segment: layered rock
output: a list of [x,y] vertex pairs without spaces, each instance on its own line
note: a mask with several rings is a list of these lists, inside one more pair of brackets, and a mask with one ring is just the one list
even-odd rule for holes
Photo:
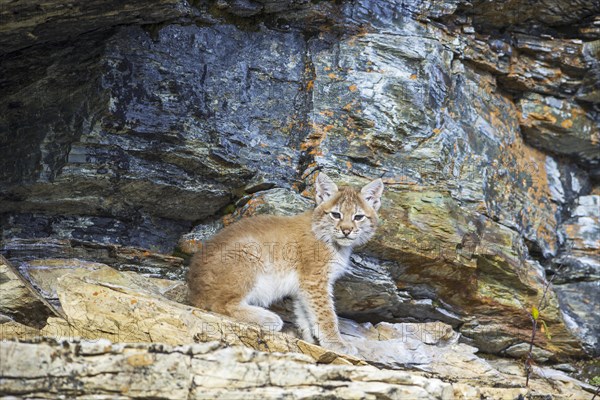
[[3,251],[7,257],[14,261],[26,275],[32,269],[36,269],[37,264],[43,263],[42,259],[76,259],[93,261],[106,264],[120,271],[133,271],[151,277],[184,280],[186,269],[182,258],[158,253],[145,249],[77,240],[41,238],[43,239],[22,239],[4,240],[3,245]]
[[563,398],[584,398],[592,394],[568,387],[574,383],[560,373],[552,375],[555,380],[552,386],[535,381],[536,388],[531,390],[515,387],[494,387],[492,382],[478,386],[468,383],[457,382],[449,383],[439,379],[403,371],[382,371],[372,367],[314,365],[308,357],[292,354],[269,354],[238,347],[224,348],[215,342],[181,346],[150,344],[113,344],[106,340],[92,341],[46,341],[38,343],[0,342],[0,355],[6,362],[1,364],[0,371],[5,378],[0,384],[3,394],[50,399],[60,395],[76,398],[102,397],[170,399],[207,399],[258,398],[268,399],[325,397],[335,399],[359,398],[420,399],[491,398],[514,398],[527,395]]
[[564,248],[559,257],[553,260],[553,269],[557,283],[556,290],[561,308],[572,330],[580,337],[587,348],[593,352],[598,345],[600,333],[600,255],[598,250],[600,246],[600,196],[596,195],[579,196],[570,212],[570,216],[560,228],[566,238]]
[[522,131],[530,143],[547,150],[560,154],[571,155],[584,160],[596,160],[600,158],[600,128],[597,121],[594,121],[586,116],[586,111],[576,104],[564,100],[551,97],[545,97],[535,94],[529,94],[519,101]]
[[[459,335],[448,326],[440,323],[359,325],[348,321],[340,321],[345,338],[357,346],[362,357],[388,367],[417,366],[415,371],[380,370],[352,357],[336,354],[288,335],[237,322],[170,301],[162,295],[163,283],[134,274],[118,272],[106,266],[82,263],[79,269],[46,275],[56,278],[55,287],[66,318],[50,318],[45,328],[36,331],[14,323],[0,325],[0,372],[3,377],[0,388],[3,394],[37,398],[107,396],[127,398],[227,398],[243,396],[274,398],[328,396],[334,398],[360,397],[417,398],[470,398],[474,396],[511,397],[520,395],[582,397],[593,388],[554,370],[536,370],[537,375],[553,374],[556,380],[552,386],[534,376],[530,388],[524,388],[523,371],[515,364],[492,364],[474,355],[476,349],[457,342]],[[112,344],[110,340],[125,342]]]
[[[598,232],[589,228],[589,215],[570,214],[598,183],[598,57],[597,6],[562,1],[542,12],[512,13],[524,6],[519,0],[500,4],[497,11],[483,2],[465,3],[452,1],[374,2],[219,1],[213,2],[155,1],[125,6],[96,1],[77,8],[50,2],[40,8],[20,1],[0,25],[3,60],[0,70],[0,148],[10,149],[0,161],[0,216],[4,253],[25,272],[39,270],[37,258],[76,257],[156,277],[183,279],[183,259],[153,253],[171,253],[179,242],[189,244],[208,239],[218,228],[239,218],[262,212],[290,213],[311,207],[311,187],[316,171],[323,168],[338,181],[357,185],[382,175],[387,187],[378,236],[353,259],[354,270],[336,288],[340,313],[364,321],[441,320],[461,330],[467,340],[488,352],[518,355],[530,335],[529,310],[539,302],[545,283],[544,269],[565,264],[558,301],[551,290],[542,315],[553,333],[550,342],[539,334],[536,346],[557,358],[599,351],[594,336],[596,297],[562,296],[596,286],[595,263]],[[536,24],[509,26],[531,18]],[[561,27],[584,17],[568,31]]]
[[36,45],[63,41],[90,32],[101,30],[105,30],[118,25],[148,23],[156,23],[190,14],[192,10],[186,3],[178,0],[160,0],[149,2],[142,1],[130,2],[126,4],[116,1],[90,1],[82,4],[75,1],[59,2],[50,1],[43,4],[34,1],[22,0],[14,3],[0,11],[0,44],[3,54],[18,51]]

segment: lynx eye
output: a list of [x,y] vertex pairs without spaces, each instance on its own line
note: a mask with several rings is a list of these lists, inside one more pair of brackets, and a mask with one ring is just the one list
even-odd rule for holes
[[341,214],[337,212],[331,212],[330,215],[335,219],[339,219],[341,218]]
[[364,215],[359,214],[355,215],[353,219],[356,221],[360,221],[364,220],[365,216],[365,215]]

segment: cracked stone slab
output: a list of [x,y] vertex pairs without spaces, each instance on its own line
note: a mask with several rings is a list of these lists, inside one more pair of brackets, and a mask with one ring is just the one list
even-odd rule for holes
[[35,327],[42,327],[49,316],[56,316],[60,315],[29,282],[21,274],[10,262],[0,255],[0,315],[18,322]]

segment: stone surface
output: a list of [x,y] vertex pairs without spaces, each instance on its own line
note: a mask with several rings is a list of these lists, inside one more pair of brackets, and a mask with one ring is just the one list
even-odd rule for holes
[[61,2],[49,1],[42,4],[35,1],[25,0],[18,0],[7,5],[0,10],[0,48],[2,53],[8,53],[42,43],[63,41],[73,37],[89,32],[108,29],[117,25],[143,23],[160,22],[190,13],[192,9],[180,0],[137,1],[128,3],[99,1],[89,1],[84,4],[73,1]]
[[49,258],[62,259],[68,259],[75,258],[80,260],[105,264],[122,271],[133,271],[150,277],[183,280],[186,270],[182,258],[154,252],[147,249],[85,241],[71,239],[37,238],[35,239],[10,239],[2,242],[2,253],[12,260],[26,273],[32,261],[35,265],[36,260]]
[[[37,259],[20,265],[24,269],[28,279],[38,289],[45,299],[60,308],[60,304],[57,292],[58,280],[64,276],[72,272],[77,271],[81,273],[88,273],[93,276],[92,272],[108,267],[104,264],[93,262],[89,262],[77,259]],[[132,282],[149,291],[156,294],[179,303],[187,303],[188,290],[185,282],[150,277],[146,278],[141,277],[137,272],[129,271],[121,272],[129,278]]]
[[[427,378],[400,371],[391,371],[384,374],[372,367],[360,368],[316,366],[309,359],[295,355],[267,354],[241,348],[221,348],[217,342],[174,347],[166,345],[117,345],[105,340],[98,341],[25,343],[11,342],[0,342],[0,355],[4,361],[0,367],[3,378],[0,388],[4,394],[41,398],[52,398],[57,395],[68,395],[74,398],[89,396],[118,396],[122,398],[189,399],[246,398],[310,398],[326,396],[330,398],[406,398],[453,399],[452,385],[433,378]],[[56,382],[49,389],[44,381],[55,378]],[[71,379],[60,379],[66,375]]]
[[[318,360],[332,362],[337,356],[321,348],[279,333],[266,331],[167,300],[172,285],[165,281],[142,277],[134,273],[120,272],[98,263],[80,263],[77,269],[78,260],[39,260],[30,270],[33,280],[45,291],[54,289],[58,298],[66,320],[52,318],[38,334],[54,337],[82,337],[88,339],[107,338],[114,341],[133,342],[162,342],[174,345],[198,341],[219,340],[230,345],[242,344],[265,351],[288,351],[305,353]],[[387,366],[419,365],[423,368],[442,373],[450,358],[459,358],[466,353],[474,353],[476,349],[457,343],[459,335],[452,330],[451,326],[440,323],[420,324],[380,324],[374,327],[370,324],[359,325],[350,321],[342,321],[341,333],[357,347],[361,357]],[[486,363],[473,357],[471,363]],[[343,357],[336,363],[349,362]]]
[[550,152],[560,154],[574,156],[578,159],[591,160],[600,160],[600,124],[587,117],[585,110],[574,103],[548,96],[544,97],[536,94],[530,94],[519,101],[521,116],[520,122],[522,131],[529,142]]
[[[410,371],[377,369],[358,359],[333,353],[285,334],[266,331],[170,301],[158,292],[155,280],[97,265],[76,269],[59,277],[55,287],[67,319],[51,318],[47,326],[38,331],[15,323],[0,324],[0,390],[3,394],[38,398],[108,396],[123,398],[227,398],[243,396],[274,398],[328,396],[332,398],[450,398],[477,396],[497,398],[529,393],[535,396],[582,398],[593,388],[563,374],[557,383],[550,385],[534,376],[529,389],[523,388],[524,377],[518,365],[507,361],[499,369],[475,355],[476,348],[457,343],[460,335],[443,323],[361,324],[343,319],[340,325],[346,339],[355,344],[364,358],[377,360],[377,365],[398,368],[412,366],[418,369]],[[112,344],[111,339],[126,342]],[[547,369],[544,374],[559,372]]]
[[565,238],[563,249],[557,258],[553,260],[552,269],[556,275],[554,279],[556,283],[555,288],[562,311],[570,329],[579,337],[584,345],[592,353],[599,347],[600,326],[600,195],[586,195],[576,199],[570,211],[570,215],[561,226],[561,231]]
[[476,0],[471,5],[472,7],[471,12],[476,23],[484,27],[488,27],[499,28],[527,22],[532,23],[541,23],[553,26],[567,25],[578,22],[590,16],[600,13],[600,4],[596,1],[585,1],[581,0],[569,1],[549,1],[551,2],[514,0],[496,3],[492,5],[482,0]]
[[88,339],[108,338],[113,341],[130,342],[159,342],[174,345],[196,342],[218,340],[229,345],[243,345],[269,352],[297,352],[306,354],[317,360],[345,364],[360,363],[359,359],[335,354],[322,348],[281,333],[269,331],[267,326],[264,331],[256,326],[242,324],[219,315],[209,313],[163,298],[163,286],[138,275],[119,272],[106,266],[91,270],[81,268],[65,274],[57,279],[55,290],[66,318],[51,318],[41,332],[43,336],[58,337],[80,337]]
[[[167,279],[184,278],[183,259],[170,257],[183,235],[198,227],[182,244],[200,241],[237,218],[261,212],[288,212],[308,206],[315,174],[320,168],[342,183],[361,184],[381,175],[387,186],[379,235],[355,257],[353,272],[336,286],[340,313],[365,322],[440,320],[460,329],[468,342],[495,354],[526,341],[530,333],[528,310],[540,300],[546,272],[568,264],[556,284],[575,285],[580,276],[595,277],[594,244],[581,252],[568,249],[570,243],[580,247],[582,235],[596,244],[585,217],[570,217],[578,201],[597,191],[600,168],[594,153],[598,123],[598,2],[552,0],[543,7],[515,0],[492,5],[482,1],[259,1],[155,1],[125,5],[93,1],[80,7],[50,1],[39,7],[23,0],[1,10],[0,118],[0,221],[4,254],[18,262],[65,257],[64,250],[84,259]],[[553,333],[550,342],[540,335],[536,346],[557,358],[597,354],[600,348],[591,339],[596,297],[556,297],[552,289],[542,315]]]
[[250,194],[245,196],[238,201],[235,206],[235,210],[230,214],[221,219],[213,220],[196,226],[190,233],[183,235],[179,243],[179,248],[185,253],[191,254],[197,251],[204,241],[208,240],[222,228],[242,218],[262,214],[285,215],[294,215],[313,208],[314,203],[291,189],[278,188],[259,191],[254,194]]
[[[532,379],[530,390],[506,382],[505,376],[453,379],[449,382],[438,376],[423,375],[417,371],[379,370],[371,366],[351,366],[317,365],[308,357],[295,354],[265,353],[241,347],[224,347],[217,342],[177,346],[162,344],[114,344],[105,339],[65,341],[47,340],[29,343],[0,341],[0,355],[5,362],[0,365],[0,371],[5,378],[0,383],[0,389],[6,395],[42,398],[54,398],[61,395],[73,398],[152,398],[157,399],[274,398],[307,398],[324,397],[337,399],[358,398],[383,398],[395,399],[514,398],[528,394],[534,397],[583,399],[589,397],[593,388],[556,371],[548,369],[540,370],[539,375],[555,378],[553,385],[548,385],[544,379]],[[54,383],[48,386],[49,378]]]
[[32,286],[10,262],[0,255],[0,319],[5,320],[13,320],[17,322],[36,327],[40,327],[45,325],[46,319],[50,316],[58,316],[57,312]]

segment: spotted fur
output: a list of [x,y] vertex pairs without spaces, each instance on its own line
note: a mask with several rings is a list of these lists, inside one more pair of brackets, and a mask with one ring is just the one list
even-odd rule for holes
[[223,229],[192,258],[188,279],[191,305],[227,315],[244,322],[257,324],[266,329],[281,330],[283,323],[278,315],[266,309],[272,303],[288,296],[293,298],[297,325],[304,339],[311,342],[317,339],[321,345],[337,351],[353,353],[354,349],[343,341],[339,333],[333,299],[333,283],[348,270],[349,258],[354,247],[366,243],[375,233],[378,220],[377,214],[384,185],[379,178],[364,187],[360,191],[347,187],[339,188],[322,172],[316,180],[316,197],[317,207],[312,211],[290,217],[278,216],[260,216],[244,219]]

